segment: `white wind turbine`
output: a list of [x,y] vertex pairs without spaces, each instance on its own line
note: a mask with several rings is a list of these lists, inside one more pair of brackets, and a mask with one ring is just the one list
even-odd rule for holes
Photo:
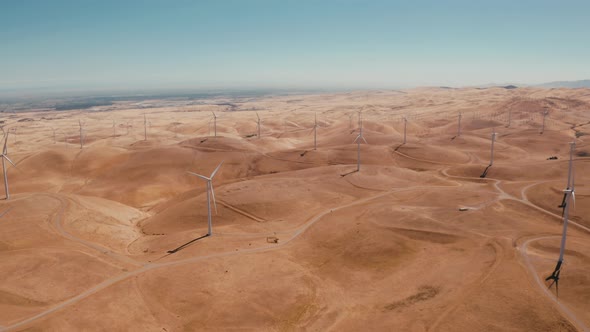
[[563,205],[563,225],[562,236],[558,261],[554,270],[550,276],[545,279],[546,281],[553,280],[549,287],[551,287],[554,283],[556,286],[556,294],[558,294],[558,283],[564,256],[569,215],[569,203],[571,198],[575,208],[575,193],[573,161],[573,153],[575,149],[575,142],[570,142],[570,156],[568,174],[568,181],[567,188],[563,191],[565,195]]
[[83,149],[84,141],[84,134],[83,125],[84,125],[80,119],[79,121],[80,139],[80,149]]
[[145,112],[143,115],[144,115],[144,141],[147,141],[147,120]]
[[489,166],[491,166],[493,165],[494,151],[494,143],[496,139],[497,135],[496,131],[495,133],[495,127],[491,135],[491,148],[490,161]]
[[407,131],[407,117],[405,116],[403,117],[404,127],[404,135],[403,144],[406,144],[407,140],[406,139],[407,135],[406,137]]
[[359,112],[359,134],[354,141],[354,143],[357,143],[357,172],[360,171],[361,157],[360,152],[360,148],[361,140],[368,144],[363,135],[362,118],[361,112]]
[[261,120],[258,114],[258,112],[256,112],[257,118],[257,138],[260,139],[261,124]]
[[223,160],[214,170],[209,177],[192,172],[187,172],[190,174],[199,177],[207,182],[207,198],[208,220],[208,231],[207,236],[212,236],[212,219],[211,202],[211,198],[217,215],[217,210],[214,191],[212,181],[213,178],[223,164]]
[[313,126],[314,134],[314,150],[317,150],[317,126],[318,128],[317,119],[317,111],[314,115],[314,128]]
[[462,114],[463,113],[459,112],[458,119],[458,124],[457,137],[461,136],[461,126]]
[[10,196],[9,193],[8,182],[7,177],[7,173],[5,161],[7,161],[15,167],[17,167],[16,166],[7,155],[7,145],[9,133],[4,131],[4,128],[1,129],[4,133],[4,144],[2,154],[0,155],[2,158],[2,164],[4,179],[5,192],[6,196],[6,200],[8,200]]
[[214,125],[214,137],[217,137],[217,133],[216,124],[217,116],[212,110]]
[[544,110],[543,115],[542,123],[542,127],[540,133],[541,134],[545,133],[544,132],[546,120],[546,118],[549,113],[549,111],[548,110]]

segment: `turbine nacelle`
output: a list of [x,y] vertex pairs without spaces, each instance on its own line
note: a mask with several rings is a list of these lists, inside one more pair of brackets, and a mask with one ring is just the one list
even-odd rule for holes
[[196,176],[208,182],[208,189],[210,189],[211,195],[213,201],[213,205],[215,210],[216,215],[218,211],[217,209],[216,202],[213,185],[212,181],[214,177],[222,165],[224,161],[222,161],[214,170],[209,177],[196,173],[188,171],[186,172],[194,176]]
[[573,206],[575,210],[575,192],[573,188],[569,188],[569,189],[562,190],[566,196],[566,203],[568,199],[571,196],[573,202]]

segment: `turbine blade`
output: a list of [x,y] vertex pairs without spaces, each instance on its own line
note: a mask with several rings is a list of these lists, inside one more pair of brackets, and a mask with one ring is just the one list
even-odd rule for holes
[[4,158],[15,167],[17,166],[12,162],[10,158],[7,158],[9,157],[3,154],[2,157]]
[[359,135],[358,135],[353,142],[353,143],[357,143],[357,141],[360,140],[358,139],[362,137]]
[[258,120],[260,120],[260,118],[257,112],[256,113]]
[[223,160],[216,168],[212,173],[210,177],[210,179],[214,179],[213,178],[220,168],[224,162]]
[[7,154],[7,144],[9,133],[8,131],[5,135],[5,139],[3,149],[3,154]]
[[572,193],[573,206],[574,211],[575,209],[575,193],[572,189],[571,195]]
[[188,173],[195,176],[199,177],[207,181],[211,180],[209,178],[199,174],[193,172],[187,171],[187,173]]
[[361,136],[362,139],[367,145],[368,143],[365,138]]
[[218,212],[218,210],[217,209],[215,196],[214,192],[213,185],[212,181],[210,181],[210,186],[212,198],[215,211],[216,216]]

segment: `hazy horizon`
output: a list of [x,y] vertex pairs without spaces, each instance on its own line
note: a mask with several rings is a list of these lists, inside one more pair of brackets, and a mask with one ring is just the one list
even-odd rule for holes
[[590,47],[584,42],[590,23],[585,17],[590,4],[582,1],[553,2],[547,1],[499,1],[492,3],[418,1],[410,3],[385,1],[302,1],[296,2],[250,1],[189,2],[129,1],[121,3],[115,1],[83,2],[58,0],[50,2],[26,1],[3,3],[0,12],[0,43],[4,46],[0,56],[0,92],[71,91],[111,91],[185,89],[363,89],[410,88],[420,86],[474,86],[494,83],[535,84],[556,81],[580,80],[590,78]]

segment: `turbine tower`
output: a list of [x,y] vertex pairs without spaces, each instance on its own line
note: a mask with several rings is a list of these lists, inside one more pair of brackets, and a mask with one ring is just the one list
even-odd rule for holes
[[223,160],[214,170],[209,177],[204,176],[193,172],[187,172],[190,174],[198,177],[206,181],[207,185],[207,198],[208,220],[208,229],[207,236],[212,236],[212,219],[211,202],[211,198],[217,215],[217,210],[214,191],[212,181],[213,178],[223,164]]
[[357,143],[357,172],[361,171],[360,170],[361,158],[360,152],[360,148],[361,140],[368,144],[363,135],[362,120],[361,114],[359,111],[359,134],[356,138],[353,143]]
[[2,164],[4,179],[5,192],[7,201],[10,197],[9,190],[8,186],[7,173],[5,162],[6,161],[7,161],[15,167],[17,167],[16,166],[7,155],[7,146],[9,130],[8,132],[4,132],[4,130],[2,127],[2,131],[5,133],[3,150],[1,155],[2,159]]
[[147,141],[147,120],[145,112],[144,115],[144,141]]
[[493,165],[494,151],[494,145],[497,135],[496,131],[495,133],[495,127],[491,135],[491,151],[489,167]]
[[459,112],[458,119],[458,127],[457,136],[458,138],[461,134],[461,122],[462,116],[461,112]]
[[556,287],[556,293],[558,296],[558,283],[559,279],[564,256],[566,241],[567,230],[569,214],[569,203],[571,199],[575,207],[575,190],[574,181],[573,158],[573,153],[575,149],[575,142],[570,142],[570,156],[568,174],[568,187],[564,190],[565,198],[564,196],[563,213],[563,226],[559,257],[555,268],[551,275],[546,278],[545,281],[553,280],[549,286],[549,289],[554,283]]
[[317,126],[318,128],[317,119],[317,111],[314,116],[314,150],[317,150]]
[[83,124],[81,120],[79,120],[79,124],[80,138],[80,149],[83,149],[84,141],[84,139]]
[[403,144],[406,144],[406,140],[407,126],[407,120],[406,116],[403,117],[404,125],[404,135]]
[[256,111],[257,119],[257,138],[260,139],[261,122],[261,120],[257,112]]
[[217,137],[216,122],[217,117],[215,113],[212,111],[214,123],[214,137]]
[[545,127],[546,117],[549,113],[546,109],[543,113],[543,117],[542,126],[540,134],[543,134],[544,132]]

